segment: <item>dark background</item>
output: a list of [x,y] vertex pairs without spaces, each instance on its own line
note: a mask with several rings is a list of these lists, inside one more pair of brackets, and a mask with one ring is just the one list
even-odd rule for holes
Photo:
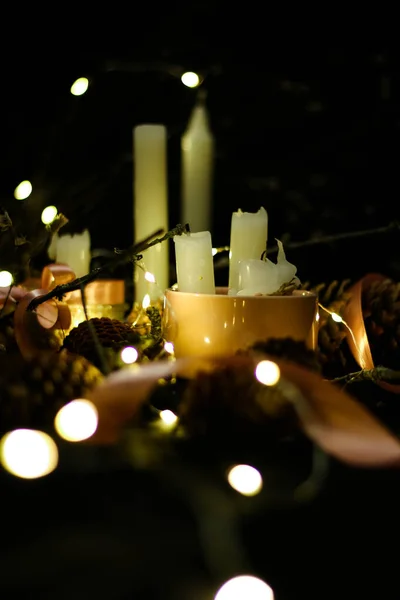
[[[36,46],[4,63],[0,195],[1,202],[27,234],[39,225],[42,208],[52,203],[71,220],[63,233],[90,230],[93,248],[127,247],[132,241],[132,128],[143,122],[164,123],[168,129],[170,227],[180,222],[180,140],[199,90],[186,88],[179,79],[182,72],[192,69],[205,77],[202,88],[207,90],[207,103],[216,143],[214,195],[213,245],[228,245],[231,213],[236,210],[255,211],[263,205],[269,213],[269,240],[279,237],[287,243],[331,234],[386,226],[398,218],[398,144],[400,121],[400,106],[398,100],[398,71],[400,56],[398,48],[355,43],[332,46],[298,42],[270,45],[250,32],[231,41],[221,35],[221,21],[212,20],[211,8],[202,8],[196,30],[190,29],[191,17],[184,14],[134,36],[128,52],[67,49],[38,50]],[[395,277],[400,275],[397,234],[373,236],[289,252],[288,258],[298,266],[301,279],[354,278],[374,269]],[[33,181],[33,194],[24,202],[13,200],[13,189],[24,178]],[[75,79],[85,75],[92,81],[87,94],[74,98],[68,90]]]

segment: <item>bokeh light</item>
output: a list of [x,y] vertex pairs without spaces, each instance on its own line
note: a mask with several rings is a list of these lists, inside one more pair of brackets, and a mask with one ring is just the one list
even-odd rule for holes
[[55,206],[51,205],[52,206],[48,206],[42,211],[41,218],[42,222],[46,225],[51,224],[57,216],[58,212],[57,208]]
[[90,438],[96,431],[98,423],[98,413],[96,408],[93,403],[85,399],[76,399],[63,406],[58,412],[55,418],[55,428],[59,436],[67,441],[74,442],[82,441]]
[[227,478],[231,487],[243,495],[248,496],[255,496],[261,491],[263,484],[262,477],[259,471],[253,467],[248,465],[236,465],[229,470]]
[[9,271],[3,270],[5,271],[0,271],[0,287],[9,287],[13,282],[13,276]]
[[133,347],[125,347],[121,352],[121,360],[126,364],[132,364],[137,361],[138,355],[138,351]]
[[255,375],[258,381],[263,384],[268,386],[272,386],[277,384],[280,378],[280,371],[279,367],[275,362],[267,360],[263,360],[257,364],[255,371]]
[[89,80],[85,77],[81,77],[76,80],[72,85],[70,89],[71,94],[75,96],[80,96],[84,94],[87,90],[89,86]]
[[14,195],[15,199],[20,200],[24,200],[30,196],[32,192],[32,185],[30,181],[26,180],[24,180],[16,187],[14,191]]
[[45,433],[40,431],[27,429],[18,429],[5,434],[0,443],[0,454],[1,462],[5,469],[15,476],[26,479],[33,479],[45,476],[52,472],[57,467],[59,455],[57,447],[53,439]]
[[182,83],[186,86],[190,88],[194,88],[199,86],[200,84],[200,79],[199,75],[194,72],[186,72],[182,74],[181,79]]
[[257,577],[246,575],[242,575],[231,579],[222,586],[217,593],[214,600],[241,600],[245,599],[252,600],[274,600],[274,595],[273,591],[269,585]]

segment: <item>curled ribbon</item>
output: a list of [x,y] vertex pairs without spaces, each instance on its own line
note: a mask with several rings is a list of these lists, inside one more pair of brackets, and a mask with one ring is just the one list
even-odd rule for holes
[[[345,309],[343,317],[350,329],[347,335],[348,343],[353,356],[359,366],[363,369],[373,369],[375,366],[369,341],[364,321],[364,317],[362,303],[362,298],[363,292],[369,288],[375,282],[382,282],[389,278],[379,273],[369,273],[352,286],[349,291],[350,299]],[[377,381],[378,386],[385,390],[396,394],[400,394],[400,385],[382,381]]]
[[[41,304],[33,311],[27,310],[28,306],[33,299],[44,295],[59,285],[67,283],[75,279],[75,274],[68,265],[60,264],[50,264],[43,268],[41,280],[41,288],[30,291],[22,287],[14,286],[11,290],[7,302],[11,305],[16,304],[14,315],[14,326],[15,338],[22,355],[27,359],[31,358],[43,350],[43,334],[48,334],[57,330],[68,330],[71,324],[71,314],[67,303],[51,299]],[[7,296],[8,289],[6,295],[2,289],[0,295],[0,306]]]

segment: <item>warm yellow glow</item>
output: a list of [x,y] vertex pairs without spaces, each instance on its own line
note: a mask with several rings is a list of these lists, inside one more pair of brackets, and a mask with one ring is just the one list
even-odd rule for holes
[[316,314],[316,321],[318,322],[320,319],[320,315],[318,311]]
[[13,282],[13,275],[8,271],[0,271],[0,287],[9,287]]
[[126,364],[132,364],[137,361],[138,355],[138,351],[133,347],[125,347],[121,352],[121,360]]
[[243,495],[248,496],[252,496],[256,495],[261,491],[263,483],[261,473],[256,469],[248,465],[237,465],[229,470],[227,478],[231,487]]
[[174,354],[174,346],[172,342],[166,342],[165,341],[164,346],[165,351],[169,353],[170,354]]
[[87,90],[89,85],[89,80],[85,77],[81,77],[76,80],[72,85],[70,89],[71,94],[75,96],[80,96],[84,94]]
[[98,423],[98,413],[96,408],[93,403],[85,399],[76,399],[63,406],[58,412],[55,419],[55,428],[60,437],[71,442],[79,442],[90,438],[96,431]]
[[23,200],[29,197],[32,191],[32,185],[30,181],[26,180],[24,180],[16,187],[14,191],[14,195],[15,199],[19,200]]
[[214,256],[218,253],[218,249],[216,248],[212,248],[212,255]]
[[250,600],[274,600],[274,594],[270,586],[260,579],[253,576],[246,575],[242,575],[229,580],[220,588],[215,597],[214,600],[241,600],[247,598]]
[[186,72],[181,76],[181,80],[184,85],[190,88],[194,88],[199,86],[200,82],[200,78],[196,73],[192,72]]
[[275,362],[267,360],[263,360],[256,366],[255,375],[259,382],[265,385],[270,386],[276,385],[280,378],[280,371],[279,367]]
[[15,476],[26,479],[35,479],[49,474],[57,467],[58,461],[58,449],[53,439],[48,435],[40,431],[25,429],[19,429],[7,433],[2,439],[0,443],[0,454],[1,462],[5,469]]
[[149,294],[146,294],[143,299],[142,302],[142,306],[145,310],[146,309],[149,307],[151,303],[151,299]]
[[168,425],[172,425],[177,422],[178,418],[171,410],[164,410],[160,412],[160,417],[163,422]]
[[146,271],[144,277],[148,282],[152,283],[155,283],[156,281],[155,276],[151,273],[147,271],[147,273]]
[[337,314],[332,312],[331,315],[331,316],[334,321],[339,323],[343,321],[342,317],[341,316]]
[[58,213],[58,211],[56,207],[52,205],[53,206],[48,206],[42,211],[41,218],[42,222],[46,225],[52,223],[56,217]]
[[211,342],[209,337],[204,337],[204,341],[206,344],[210,344]]

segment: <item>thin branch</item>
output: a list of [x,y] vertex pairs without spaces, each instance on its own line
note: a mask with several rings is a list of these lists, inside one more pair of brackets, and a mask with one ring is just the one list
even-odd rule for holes
[[355,382],[368,381],[375,383],[383,382],[400,383],[400,371],[396,371],[382,366],[378,366],[371,369],[366,369],[351,373],[329,380],[330,382],[347,384]]
[[32,299],[26,310],[33,310],[39,305],[53,298],[62,299],[64,295],[70,292],[78,290],[95,280],[100,274],[107,270],[113,271],[118,267],[130,261],[136,261],[142,258],[140,253],[157,244],[165,241],[177,235],[181,235],[190,231],[188,225],[183,225],[179,224],[169,231],[162,237],[154,237],[164,233],[162,229],[156,231],[145,239],[135,244],[124,250],[115,249],[115,255],[102,265],[91,271],[87,274],[68,283],[59,285],[45,295]]
[[[400,224],[397,222],[393,222],[388,225],[373,229],[349,232],[340,233],[327,236],[323,236],[316,238],[312,238],[308,240],[296,242],[291,242],[285,243],[285,250],[294,250],[321,245],[327,245],[345,240],[355,239],[370,236],[388,234],[395,231],[400,233]],[[224,268],[229,265],[229,257],[222,257],[214,265],[216,269]],[[267,249],[267,255],[272,255],[278,253],[278,247],[277,245]],[[224,248],[229,249],[229,247]]]

